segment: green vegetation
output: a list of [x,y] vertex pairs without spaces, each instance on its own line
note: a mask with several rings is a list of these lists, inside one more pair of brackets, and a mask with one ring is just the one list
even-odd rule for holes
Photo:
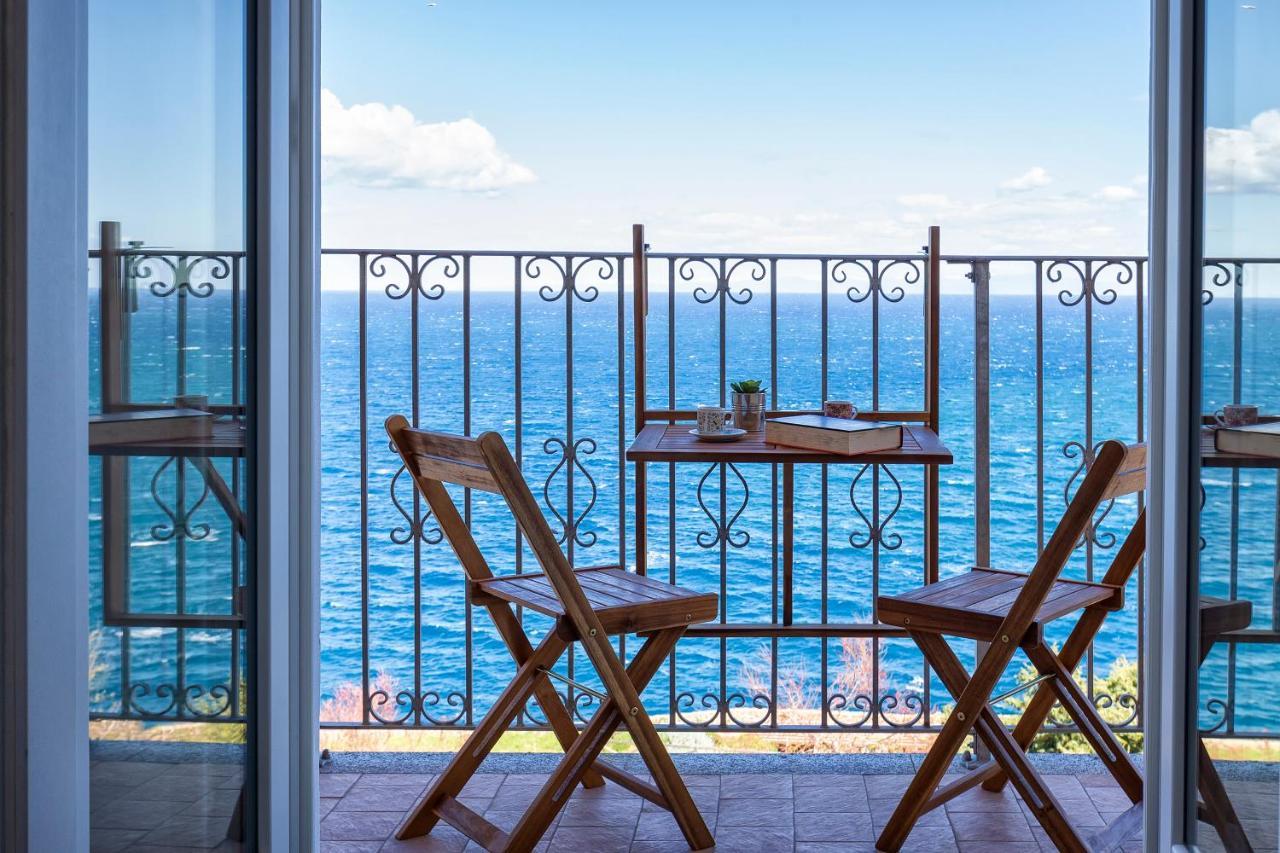
[[731,383],[731,390],[736,393],[747,394],[761,393],[765,390],[762,379],[750,379]]
[[[1102,700],[1097,703],[1101,715],[1108,723],[1116,724],[1135,721],[1133,704],[1138,696],[1138,665],[1122,657],[1114,662],[1105,678],[1095,682],[1095,696]],[[1032,743],[1031,751],[1066,753],[1092,753],[1091,747],[1080,733],[1056,730],[1055,727],[1070,726],[1073,722],[1059,704],[1054,706],[1049,722]],[[1015,722],[1029,703],[1031,696],[1044,686],[1039,686],[1008,700],[1007,705],[1017,710],[1017,715],[1001,715],[1007,722]],[[1134,753],[1142,751],[1142,733],[1121,733],[1117,737],[1129,752]],[[1028,663],[1017,673],[1018,684],[1025,684],[1034,679],[1039,673]],[[1076,682],[1084,689],[1087,685],[1081,672],[1076,672]]]

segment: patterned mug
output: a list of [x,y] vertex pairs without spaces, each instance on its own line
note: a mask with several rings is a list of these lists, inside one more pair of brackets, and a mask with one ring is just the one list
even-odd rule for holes
[[858,411],[851,401],[843,400],[829,400],[824,402],[823,407],[823,415],[831,418],[852,419],[856,418]]
[[1259,408],[1255,405],[1237,404],[1227,404],[1218,412],[1214,416],[1215,420],[1219,426],[1230,427],[1237,427],[1258,423]]
[[700,405],[697,410],[697,429],[700,434],[707,435],[722,433],[727,427],[731,426],[732,418],[732,412],[724,407],[709,405]]

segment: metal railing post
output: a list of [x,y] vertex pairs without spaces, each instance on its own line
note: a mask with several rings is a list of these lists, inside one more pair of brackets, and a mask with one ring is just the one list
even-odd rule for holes
[[[970,263],[970,272],[965,275],[973,282],[974,334],[974,564],[980,566],[989,566],[991,562],[990,531],[990,310],[990,261],[976,260]],[[974,738],[976,758],[979,763],[991,760],[990,750],[980,738]],[[980,660],[989,648],[987,643],[977,642],[975,650],[975,660]]]

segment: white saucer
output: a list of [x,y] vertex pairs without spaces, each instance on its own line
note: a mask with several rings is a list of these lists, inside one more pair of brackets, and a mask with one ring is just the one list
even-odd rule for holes
[[704,434],[699,432],[697,428],[690,429],[688,433],[700,441],[715,442],[728,442],[735,441],[748,434],[745,429],[727,427],[719,433]]

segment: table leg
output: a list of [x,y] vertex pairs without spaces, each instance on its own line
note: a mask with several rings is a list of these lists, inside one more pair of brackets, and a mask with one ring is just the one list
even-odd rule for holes
[[189,458],[193,466],[199,471],[220,505],[242,538],[248,537],[247,519],[232,490],[221,476],[210,458],[202,456],[193,456]]
[[793,624],[793,576],[794,554],[794,472],[792,463],[782,463],[783,487],[783,624],[789,626]]

